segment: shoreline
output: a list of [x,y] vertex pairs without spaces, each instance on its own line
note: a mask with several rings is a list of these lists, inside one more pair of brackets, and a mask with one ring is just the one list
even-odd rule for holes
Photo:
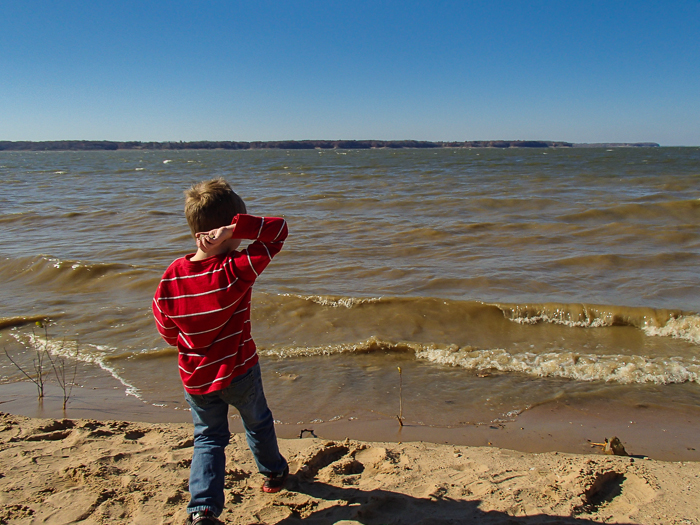
[[[348,419],[302,424],[282,423],[275,426],[280,439],[296,439],[306,430],[303,435],[336,440],[351,439],[372,442],[422,442],[460,446],[490,447],[529,453],[551,452],[602,455],[601,449],[590,445],[615,437],[619,438],[630,456],[665,461],[687,461],[700,462],[700,436],[697,432],[697,423],[690,414],[647,406],[630,407],[614,400],[572,406],[565,403],[548,403],[526,410],[512,420],[487,424],[446,427],[419,425],[406,420],[401,427],[397,419],[382,417],[374,419]],[[69,419],[84,419],[161,424],[191,424],[190,414],[184,398],[179,406],[158,407],[126,394],[123,385],[112,378],[97,378],[83,386],[74,388],[65,413],[62,409],[62,393],[56,385],[45,384],[45,398],[41,404],[37,400],[34,383],[23,382],[0,385],[0,412],[32,418]],[[243,426],[233,408],[229,420],[232,433],[243,433]],[[274,414],[274,399],[271,405]]]

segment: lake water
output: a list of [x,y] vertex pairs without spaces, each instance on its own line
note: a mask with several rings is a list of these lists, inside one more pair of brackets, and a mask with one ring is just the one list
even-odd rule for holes
[[[118,378],[127,392],[166,410],[183,407],[182,391],[177,372],[175,351],[158,338],[150,312],[151,298],[165,268],[173,259],[195,250],[183,213],[183,192],[191,183],[223,175],[244,199],[251,214],[285,216],[291,232],[284,249],[256,283],[253,296],[253,332],[261,357],[267,393],[276,418],[284,423],[392,417],[398,412],[400,366],[404,416],[411,422],[442,426],[507,420],[530,407],[555,400],[586,401],[611,397],[630,406],[650,406],[700,415],[700,184],[700,148],[622,148],[618,149],[263,150],[230,151],[0,152],[0,343],[19,363],[31,368],[32,348],[44,337],[44,330],[31,324],[16,326],[16,317],[48,318],[49,349],[78,365],[78,379],[96,371]],[[4,383],[22,380],[18,370],[1,355],[0,372]]]

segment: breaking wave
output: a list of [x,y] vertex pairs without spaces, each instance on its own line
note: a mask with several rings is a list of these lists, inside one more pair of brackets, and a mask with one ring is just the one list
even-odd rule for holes
[[693,382],[700,383],[700,360],[694,357],[689,359],[680,357],[662,358],[652,358],[636,355],[602,355],[567,352],[548,352],[544,353],[526,352],[511,353],[503,349],[478,349],[453,345],[444,345],[386,341],[372,337],[365,341],[353,343],[307,347],[290,346],[259,350],[260,354],[267,357],[284,358],[294,358],[353,353],[400,352],[413,354],[415,358],[440,365],[459,367],[476,372],[520,373],[538,377],[555,377],[586,381],[601,381],[625,384],[638,383],[650,383],[663,384]]

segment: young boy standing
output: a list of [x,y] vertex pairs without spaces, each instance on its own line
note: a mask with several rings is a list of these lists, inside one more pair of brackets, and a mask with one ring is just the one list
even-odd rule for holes
[[[165,272],[153,300],[153,311],[158,331],[167,343],[178,348],[178,363],[186,399],[190,406],[194,424],[194,446],[189,485],[191,499],[187,508],[189,525],[216,525],[224,504],[225,448],[229,442],[228,408],[231,404],[240,412],[248,443],[260,472],[266,477],[262,491],[277,492],[283,488],[289,470],[286,460],[279,452],[272,415],[265,399],[255,344],[251,336],[250,317],[251,292],[253,283],[282,247],[288,233],[286,222],[280,218],[264,218],[247,215],[244,202],[222,178],[194,184],[186,193],[185,214],[197,246],[197,252],[175,260]],[[237,251],[242,239],[253,241],[245,250]]]

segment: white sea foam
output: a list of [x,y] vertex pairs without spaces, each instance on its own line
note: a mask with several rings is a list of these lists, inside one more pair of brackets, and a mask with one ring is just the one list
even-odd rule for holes
[[352,308],[361,304],[366,304],[381,302],[381,297],[364,298],[358,297],[337,297],[317,295],[305,296],[301,296],[290,294],[284,294],[284,296],[291,297],[298,297],[305,300],[311,301],[322,306],[337,308],[339,307]]
[[346,353],[353,353],[368,352],[372,350],[373,344],[384,344],[374,338],[371,338],[367,341],[356,343],[351,343],[310,347],[279,347],[271,349],[266,349],[258,348],[258,355],[282,358],[303,357],[331,355]]
[[475,371],[497,371],[507,373],[520,373],[538,377],[555,377],[586,381],[601,381],[625,384],[642,383],[665,384],[691,382],[700,383],[700,359],[694,357],[686,359],[680,357],[652,358],[641,356],[583,354],[572,352],[549,352],[545,353],[525,352],[511,353],[503,349],[477,349],[466,346],[412,343],[408,342],[396,343],[384,341],[373,337],[361,342],[313,347],[285,347],[259,350],[260,355],[282,358],[385,351],[409,352],[415,354],[416,358],[437,364],[459,367]]
[[[67,358],[75,361],[97,365],[108,373],[122,384],[125,388],[125,393],[143,400],[140,391],[133,385],[124,379],[114,367],[109,364],[108,356],[115,350],[102,345],[86,344],[78,344],[77,342],[69,340],[53,340],[35,334],[31,334],[24,336],[18,332],[12,332],[12,336],[19,342],[27,345],[35,349],[47,351],[52,357],[59,358]],[[22,339],[26,337],[26,341]]]
[[644,332],[649,336],[663,336],[676,338],[686,340],[696,344],[700,344],[700,316],[696,315],[688,315],[670,319],[665,325],[660,327],[654,326],[647,326],[643,327]]
[[521,324],[551,323],[574,327],[596,328],[618,325],[627,325],[639,328],[648,336],[671,337],[688,341],[695,344],[700,344],[700,316],[693,314],[683,314],[679,311],[657,311],[648,308],[626,309],[619,307],[604,307],[567,305],[563,307],[548,308],[544,307],[537,308],[498,306],[504,311],[504,315],[512,321]]
[[560,316],[555,315],[551,316],[545,313],[535,316],[525,316],[512,318],[511,321],[521,324],[536,324],[542,322],[546,322],[555,324],[559,324],[571,327],[581,327],[594,328],[608,326],[612,326],[612,317],[604,318],[587,318],[580,320],[567,319],[563,311]]
[[497,370],[503,372],[517,372],[540,377],[557,377],[573,379],[581,381],[602,381],[626,384],[637,383],[654,383],[661,384],[691,382],[700,383],[700,362],[695,358],[684,360],[678,357],[668,358],[651,358],[640,356],[581,354],[570,352],[553,352],[540,354],[525,352],[512,354],[502,349],[482,350],[443,348],[426,348],[415,353],[418,358],[445,365],[457,366],[475,370]]

